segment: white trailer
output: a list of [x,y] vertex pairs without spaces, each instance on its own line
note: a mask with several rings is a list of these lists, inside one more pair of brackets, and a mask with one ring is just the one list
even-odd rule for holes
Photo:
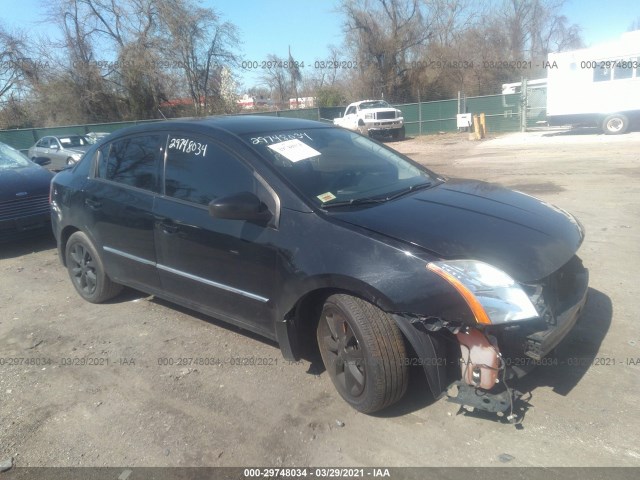
[[550,125],[585,124],[596,124],[607,134],[620,134],[626,132],[631,124],[640,123],[640,30],[626,33],[617,41],[578,50],[549,54],[547,66],[548,71],[547,86],[547,117]]

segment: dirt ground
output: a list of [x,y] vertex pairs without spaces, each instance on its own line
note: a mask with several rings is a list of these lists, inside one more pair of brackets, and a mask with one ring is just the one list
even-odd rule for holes
[[[308,361],[284,362],[277,345],[204,316],[129,290],[107,305],[91,305],[78,297],[58,260],[52,237],[0,246],[0,461],[13,457],[16,466],[287,466],[640,466],[640,440],[638,400],[640,393],[640,324],[634,303],[640,296],[640,132],[610,138],[593,131],[548,131],[512,134],[473,143],[462,133],[423,137],[389,144],[443,175],[481,179],[499,183],[539,197],[575,214],[586,227],[587,237],[579,252],[591,275],[591,291],[583,319],[557,351],[557,365],[539,368],[517,385],[530,396],[520,427],[477,414],[460,414],[457,404],[432,400],[421,377],[414,376],[407,396],[400,404],[375,417],[356,413],[337,395],[326,372],[320,373]],[[222,365],[175,365],[179,358],[223,359]],[[254,358],[267,365],[252,365]]]

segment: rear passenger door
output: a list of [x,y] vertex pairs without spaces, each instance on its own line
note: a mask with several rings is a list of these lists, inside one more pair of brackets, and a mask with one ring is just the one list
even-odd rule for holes
[[169,135],[164,176],[164,195],[157,199],[154,207],[155,219],[155,237],[158,267],[165,292],[184,304],[201,310],[213,316],[244,325],[267,334],[273,333],[272,314],[271,310],[274,285],[276,254],[271,240],[274,230],[267,226],[240,220],[215,219],[209,214],[208,205],[212,200],[240,192],[253,192],[270,205],[272,198],[253,173],[252,169],[223,145],[209,137],[190,134]]
[[87,230],[94,238],[104,260],[106,271],[113,280],[153,293],[161,287],[155,263],[153,205],[160,188],[160,176],[162,160],[166,144],[166,133],[146,133],[122,138],[107,144],[99,150],[94,175],[86,184],[84,191],[84,200]]

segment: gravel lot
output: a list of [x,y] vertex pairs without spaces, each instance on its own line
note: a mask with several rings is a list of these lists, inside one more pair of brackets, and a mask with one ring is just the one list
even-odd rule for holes
[[[575,131],[549,130],[473,142],[460,133],[425,137],[390,144],[443,175],[489,180],[532,194],[574,213],[586,227],[587,237],[579,253],[591,274],[590,297],[582,321],[557,351],[557,366],[540,367],[517,386],[531,395],[520,427],[497,421],[493,416],[459,413],[458,406],[442,401],[433,403],[420,376],[413,377],[407,399],[377,417],[356,413],[335,392],[328,375],[307,359],[293,365],[283,360],[275,344],[215,320],[130,290],[106,305],[87,304],[75,292],[59,261],[51,237],[0,246],[0,461],[13,457],[17,466],[502,466],[640,466],[640,437],[638,407],[640,388],[640,324],[633,302],[640,297],[640,132],[610,138],[590,130]],[[176,365],[178,358],[219,359],[218,365]],[[254,358],[267,365],[249,365]]]

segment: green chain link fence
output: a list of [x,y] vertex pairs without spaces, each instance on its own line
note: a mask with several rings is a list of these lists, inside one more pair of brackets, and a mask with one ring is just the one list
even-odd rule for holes
[[[464,111],[458,112],[460,102],[457,99],[393,105],[401,110],[405,121],[407,135],[413,136],[443,132],[457,132],[456,114],[460,113],[485,114],[487,130],[490,133],[511,132],[520,130],[521,94],[508,94],[477,97],[466,97],[462,103]],[[0,141],[24,152],[43,136],[54,135],[85,134],[91,132],[111,132],[125,127],[159,120],[137,121],[65,126],[61,127],[0,130]],[[265,112],[252,112],[250,114],[326,121],[331,121],[343,112],[345,107],[329,107]]]

